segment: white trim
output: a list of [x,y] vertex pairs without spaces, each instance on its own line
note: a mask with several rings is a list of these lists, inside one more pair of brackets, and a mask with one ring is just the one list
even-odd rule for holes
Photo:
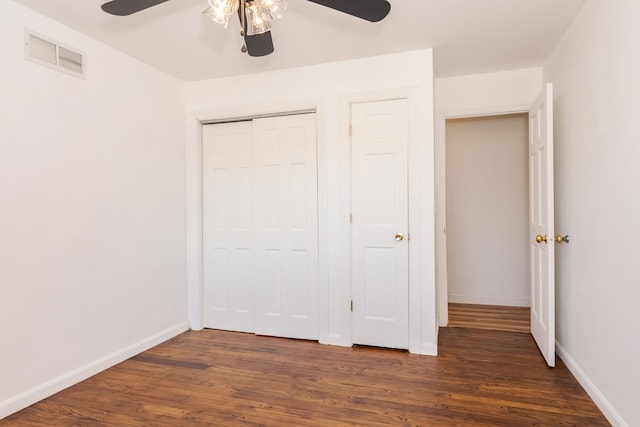
[[438,346],[433,343],[422,343],[420,349],[420,353],[421,355],[438,356],[437,347]]
[[446,160],[445,156],[446,132],[446,120],[450,119],[493,116],[511,114],[527,113],[531,105],[507,105],[503,106],[490,107],[475,109],[440,111],[436,112],[435,127],[435,176],[436,198],[435,240],[436,250],[436,278],[437,324],[445,328],[448,324],[448,288],[447,265],[447,251],[445,230],[446,226]]
[[185,321],[174,326],[96,360],[80,367],[11,398],[0,403],[0,419],[8,416],[71,386],[87,379],[130,358],[174,337],[188,330],[188,325]]
[[202,199],[202,126],[196,114],[189,114],[186,121],[186,220],[187,230],[186,234],[187,242],[187,278],[188,312],[189,325],[192,330],[202,330],[204,326],[203,311],[203,248]]
[[317,194],[318,224],[318,286],[317,290],[318,294],[318,320],[319,324],[318,331],[320,343],[328,343],[329,339],[329,327],[328,318],[329,306],[327,297],[329,292],[329,258],[330,254],[329,245],[329,225],[328,178],[328,161],[326,129],[325,123],[326,121],[324,104],[318,100],[316,108],[316,128],[317,136],[316,140],[317,158],[317,180],[318,190]]
[[614,427],[629,427],[629,425],[615,409],[613,405],[607,400],[605,396],[591,380],[577,363],[556,339],[556,353],[585,390],[607,419]]

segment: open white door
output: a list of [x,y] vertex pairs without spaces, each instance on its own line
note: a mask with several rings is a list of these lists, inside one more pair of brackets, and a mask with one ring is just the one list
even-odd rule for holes
[[548,83],[529,111],[529,147],[530,211],[529,217],[530,243],[531,319],[531,332],[549,367],[555,366],[555,279],[554,250],[554,203],[553,154],[553,93],[552,84]]
[[352,281],[353,343],[394,348],[408,349],[409,334],[408,327],[408,243],[408,179],[407,156],[408,132],[408,101],[404,99],[352,104]]

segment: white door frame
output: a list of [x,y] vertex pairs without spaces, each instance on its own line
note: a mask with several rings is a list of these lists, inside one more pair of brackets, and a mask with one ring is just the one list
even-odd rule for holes
[[530,105],[522,105],[520,106],[503,106],[482,108],[475,110],[457,110],[437,112],[435,123],[435,175],[436,197],[436,243],[436,280],[438,325],[444,327],[448,325],[448,288],[447,265],[447,243],[445,231],[446,223],[446,120],[455,119],[481,117],[528,113]]
[[[407,99],[409,111],[408,122],[408,170],[409,230],[411,237],[409,244],[409,352],[417,354],[437,355],[437,344],[430,344],[428,336],[437,332],[424,330],[422,318],[434,312],[435,292],[429,292],[429,281],[427,276],[433,269],[433,264],[429,264],[429,250],[428,246],[431,242],[433,233],[430,227],[423,227],[423,222],[429,223],[429,218],[425,218],[423,212],[429,212],[429,200],[432,196],[426,176],[433,170],[429,167],[432,160],[430,147],[426,144],[420,143],[425,132],[417,115],[419,90],[414,87],[408,87],[345,95],[340,98],[340,125],[342,137],[340,143],[340,158],[346,162],[341,179],[343,190],[341,209],[344,225],[342,233],[345,237],[344,254],[350,254],[345,257],[345,273],[344,278],[346,285],[342,296],[344,308],[348,311],[345,319],[350,335],[352,331],[352,320],[350,310],[352,269],[350,256],[351,252],[351,231],[349,221],[351,201],[351,142],[349,131],[352,104],[397,99]],[[348,337],[349,346],[353,343],[352,336]]]

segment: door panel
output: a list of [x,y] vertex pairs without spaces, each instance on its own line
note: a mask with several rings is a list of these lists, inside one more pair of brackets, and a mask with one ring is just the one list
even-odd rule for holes
[[253,331],[253,215],[252,130],[251,121],[226,124],[208,125],[203,127],[203,229],[204,283],[204,327],[249,332]]
[[[553,88],[549,82],[529,111],[529,160],[530,182],[530,218],[531,276],[531,332],[549,367],[555,366],[555,306],[554,223],[553,136]],[[536,241],[537,236],[543,238]]]
[[300,115],[258,119],[254,120],[255,258],[255,300],[256,334],[308,339],[318,339],[317,293],[318,275],[317,169],[315,113]]
[[408,348],[408,177],[407,171],[408,113],[408,101],[404,99],[352,105],[352,288],[353,310],[353,343],[395,348]]

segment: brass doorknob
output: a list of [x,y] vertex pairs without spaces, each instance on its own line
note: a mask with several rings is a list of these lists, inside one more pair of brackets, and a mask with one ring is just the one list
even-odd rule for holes
[[567,235],[563,236],[559,234],[554,237],[554,241],[559,244],[564,243],[562,242],[569,243],[569,236]]
[[548,239],[548,237],[547,235],[541,236],[543,235],[537,235],[535,239],[537,243],[543,243],[541,242],[547,243]]
[[400,241],[402,241],[404,239],[404,235],[401,233],[397,233],[395,236],[395,240]]

